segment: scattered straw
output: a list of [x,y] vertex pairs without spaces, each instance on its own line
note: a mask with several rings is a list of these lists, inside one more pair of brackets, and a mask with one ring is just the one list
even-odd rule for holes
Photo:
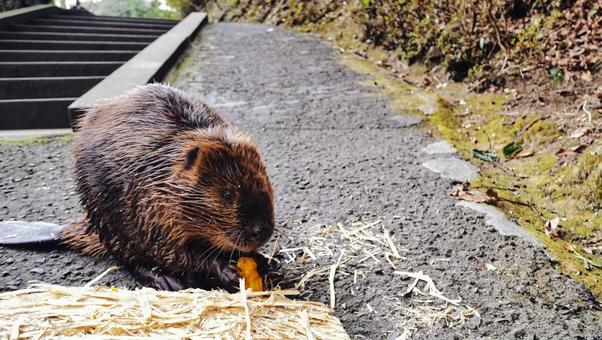
[[280,262],[275,258],[274,257],[278,249],[279,244],[280,240],[280,235],[278,235],[273,245],[272,250],[268,258],[268,265],[271,264],[272,261],[275,261]]
[[84,285],[84,287],[91,287],[107,275],[112,272],[118,270],[119,267],[115,266],[111,266],[95,278]]
[[282,338],[349,339],[339,321],[333,314],[332,310],[320,303],[290,300],[285,295],[298,294],[295,290],[264,292],[243,291],[233,295],[219,290],[209,291],[193,289],[176,292],[159,291],[148,288],[133,290],[104,287],[68,287],[45,284],[35,284],[27,289],[0,294],[0,338],[30,339],[54,337],[77,337],[87,335],[125,338],[156,337],[171,338],[194,337],[231,339],[250,338]]
[[342,251],[336,263],[330,266],[329,277],[330,299],[330,308],[334,309],[336,304],[335,301],[335,293],[334,280],[336,272],[336,270],[340,264],[342,258],[344,254],[344,251]]
[[309,318],[308,314],[306,310],[304,310],[300,312],[300,315],[303,325],[304,323],[306,335],[308,340],[312,340],[314,339],[313,334],[309,320]]
[[244,314],[246,326],[245,331],[245,336],[246,340],[251,340],[251,318],[249,308],[247,302],[247,298],[245,288],[245,280],[244,278],[239,281],[240,285],[239,287],[240,289],[241,302],[242,302],[244,309]]
[[411,277],[416,279],[416,281],[411,284],[409,289],[404,295],[409,293],[409,292],[417,290],[416,286],[418,282],[417,280],[424,281],[428,290],[428,294],[432,296],[440,299],[457,306],[461,301],[461,299],[452,300],[444,296],[436,287],[433,281],[429,276],[424,274],[421,272],[414,273],[410,272],[406,272],[396,271],[395,274],[405,276]]
[[318,276],[325,273],[331,269],[329,267],[325,267],[323,268],[314,268],[307,272],[299,281],[295,286],[296,289],[302,289],[305,287],[305,283],[315,276]]

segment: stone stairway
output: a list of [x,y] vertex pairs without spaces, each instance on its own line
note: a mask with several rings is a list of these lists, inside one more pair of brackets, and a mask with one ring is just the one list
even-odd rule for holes
[[66,108],[80,96],[86,92],[156,39],[176,25],[178,21],[157,19],[145,19],[86,15],[80,12],[68,12],[53,7],[52,11],[46,10],[41,14],[4,22],[0,27],[0,129],[64,128],[71,126]]

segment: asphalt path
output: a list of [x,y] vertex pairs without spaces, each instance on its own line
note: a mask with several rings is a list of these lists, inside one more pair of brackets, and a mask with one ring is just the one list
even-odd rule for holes
[[[336,313],[352,338],[393,338],[410,334],[416,338],[439,338],[596,339],[602,334],[599,306],[587,290],[557,270],[543,249],[526,239],[500,234],[481,214],[460,205],[450,194],[454,182],[422,166],[431,157],[422,150],[436,140],[417,125],[419,119],[390,111],[389,99],[364,77],[343,65],[330,44],[316,37],[264,25],[219,23],[204,27],[172,80],[174,85],[199,96],[216,108],[231,122],[249,134],[261,148],[275,192],[278,233],[262,252],[275,255],[278,274],[273,284],[292,287],[313,269],[320,271],[301,285],[301,298],[331,303],[327,268],[342,259],[335,271]],[[40,142],[0,143],[0,218],[61,223],[77,217],[81,212],[74,189],[69,139],[51,138]],[[112,261],[89,258],[64,249],[0,249],[0,291],[24,288],[30,279],[62,284],[83,284],[111,265]],[[393,258],[390,264],[382,253],[362,255],[366,247],[341,236],[339,222],[345,231],[372,223],[371,235],[389,234],[402,258]],[[456,306],[437,297],[403,293],[414,280],[395,271],[427,274],[445,297],[462,300]],[[102,284],[136,286],[127,273],[119,272],[103,279]],[[421,283],[417,284],[422,293],[429,290]],[[374,241],[368,250],[381,249]]]

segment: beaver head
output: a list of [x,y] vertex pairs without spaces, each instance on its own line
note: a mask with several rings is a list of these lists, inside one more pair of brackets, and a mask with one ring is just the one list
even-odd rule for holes
[[273,192],[262,160],[257,148],[250,139],[234,128],[222,125],[210,128],[194,130],[185,133],[183,146],[174,166],[185,192],[181,195],[183,202],[179,202],[182,216],[179,234],[190,244],[201,243],[204,248],[214,247],[227,251],[252,252],[267,242],[274,230]]

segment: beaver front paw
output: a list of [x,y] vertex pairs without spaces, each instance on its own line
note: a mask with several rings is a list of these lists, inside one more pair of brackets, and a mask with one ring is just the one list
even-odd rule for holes
[[134,277],[141,283],[146,286],[148,286],[163,290],[172,291],[177,291],[190,287],[186,279],[182,274],[174,273],[168,273],[157,267],[153,267],[151,268],[143,266],[133,266],[128,268]]
[[238,291],[240,283],[239,284],[240,276],[239,271],[235,263],[228,262],[216,261],[215,272],[217,279],[222,287],[230,292]]

